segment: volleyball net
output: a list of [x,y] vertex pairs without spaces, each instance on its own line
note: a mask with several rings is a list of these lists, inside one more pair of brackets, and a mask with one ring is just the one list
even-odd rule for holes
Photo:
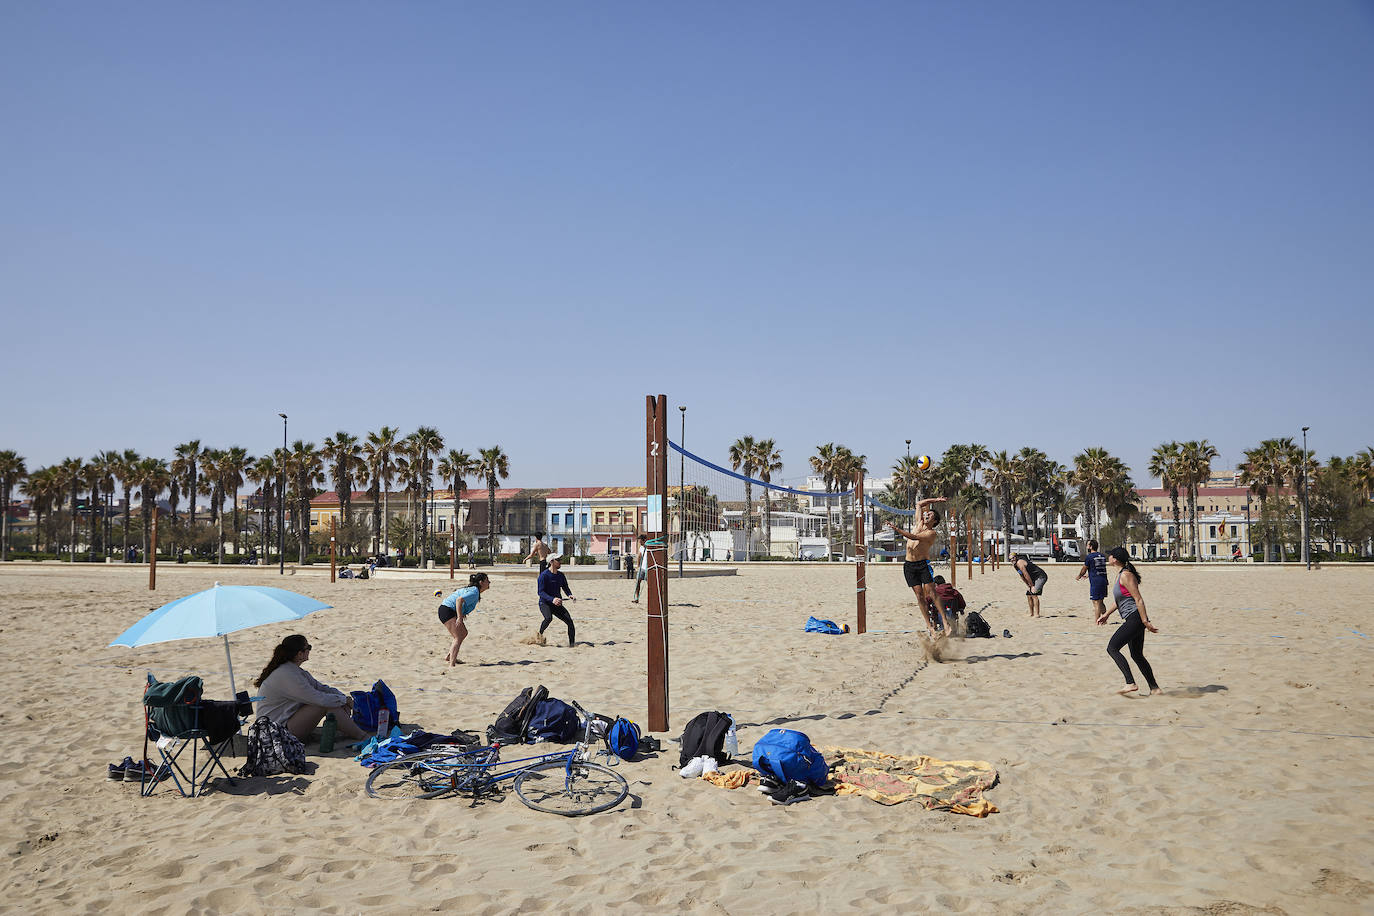
[[775,481],[771,473],[767,481],[696,455],[670,440],[667,498],[669,509],[669,561],[746,562],[768,560],[823,560],[836,555],[851,556],[854,533],[852,521],[854,489],[834,490],[792,487]]

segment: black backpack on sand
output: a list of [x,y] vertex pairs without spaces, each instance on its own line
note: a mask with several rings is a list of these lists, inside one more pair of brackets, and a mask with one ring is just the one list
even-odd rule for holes
[[722,765],[729,759],[724,750],[725,736],[733,722],[728,715],[717,711],[708,711],[699,714],[689,721],[682,734],[679,768],[684,767],[694,758],[705,755],[715,758]]
[[992,635],[990,627],[986,620],[976,611],[971,611],[966,615],[965,622],[966,636],[969,638],[991,638]]
[[548,691],[543,685],[535,687],[527,687],[514,699],[508,705],[487,730],[487,737],[490,742],[506,744],[525,744],[529,724],[539,703],[548,698]]

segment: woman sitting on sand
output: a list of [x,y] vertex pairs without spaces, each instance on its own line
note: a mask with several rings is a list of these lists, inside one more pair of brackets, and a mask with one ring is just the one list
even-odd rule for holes
[[271,659],[254,684],[261,689],[257,712],[259,718],[267,718],[284,727],[304,743],[315,727],[329,713],[335,713],[339,733],[354,739],[364,738],[367,734],[352,720],[352,699],[337,689],[322,684],[301,667],[309,660],[312,647],[304,635],[294,634],[287,637],[275,648]]
[[438,615],[439,620],[453,638],[453,642],[445,660],[451,668],[459,663],[458,655],[461,645],[468,633],[465,623],[466,617],[476,609],[482,593],[490,587],[490,581],[486,573],[476,573],[469,576],[469,585],[450,594],[439,606]]
[[[1122,672],[1127,685],[1117,692],[1123,695],[1138,691],[1129,666],[1121,652],[1122,646],[1129,646],[1132,657],[1146,680],[1152,695],[1162,693],[1153,675],[1152,668],[1143,653],[1145,631],[1158,632],[1156,626],[1149,621],[1144,600],[1140,590],[1140,576],[1124,547],[1117,546],[1107,553],[1107,566],[1119,569],[1117,580],[1111,594],[1122,622],[1109,642],[1107,651]],[[1109,615],[1105,609],[1094,621],[1099,625],[1104,625]]]

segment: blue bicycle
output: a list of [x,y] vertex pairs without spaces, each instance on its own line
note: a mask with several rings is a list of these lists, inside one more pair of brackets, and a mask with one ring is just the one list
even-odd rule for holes
[[[428,751],[396,759],[372,770],[364,786],[369,797],[401,800],[434,798],[453,793],[479,798],[499,792],[499,783],[510,779],[516,794],[525,805],[538,811],[572,817],[601,812],[615,807],[628,796],[628,783],[617,771],[588,759],[588,751],[595,741],[593,730],[594,718],[574,702],[584,724],[583,737],[572,749],[506,761],[500,760],[500,743],[464,751]],[[619,759],[607,751],[598,751],[615,762]]]

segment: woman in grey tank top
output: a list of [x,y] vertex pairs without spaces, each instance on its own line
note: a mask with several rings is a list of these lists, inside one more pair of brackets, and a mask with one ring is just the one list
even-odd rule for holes
[[[1106,554],[1108,567],[1118,570],[1117,580],[1110,593],[1122,622],[1109,642],[1107,651],[1122,673],[1127,685],[1116,692],[1124,695],[1136,692],[1138,688],[1130,668],[1121,651],[1123,647],[1129,647],[1132,658],[1143,675],[1152,695],[1163,693],[1154,677],[1152,669],[1143,652],[1145,630],[1157,633],[1157,628],[1148,618],[1144,600],[1140,590],[1140,575],[1132,563],[1124,547],[1115,547]],[[1110,614],[1104,608],[1103,612],[1095,616],[1097,625],[1105,625]]]

